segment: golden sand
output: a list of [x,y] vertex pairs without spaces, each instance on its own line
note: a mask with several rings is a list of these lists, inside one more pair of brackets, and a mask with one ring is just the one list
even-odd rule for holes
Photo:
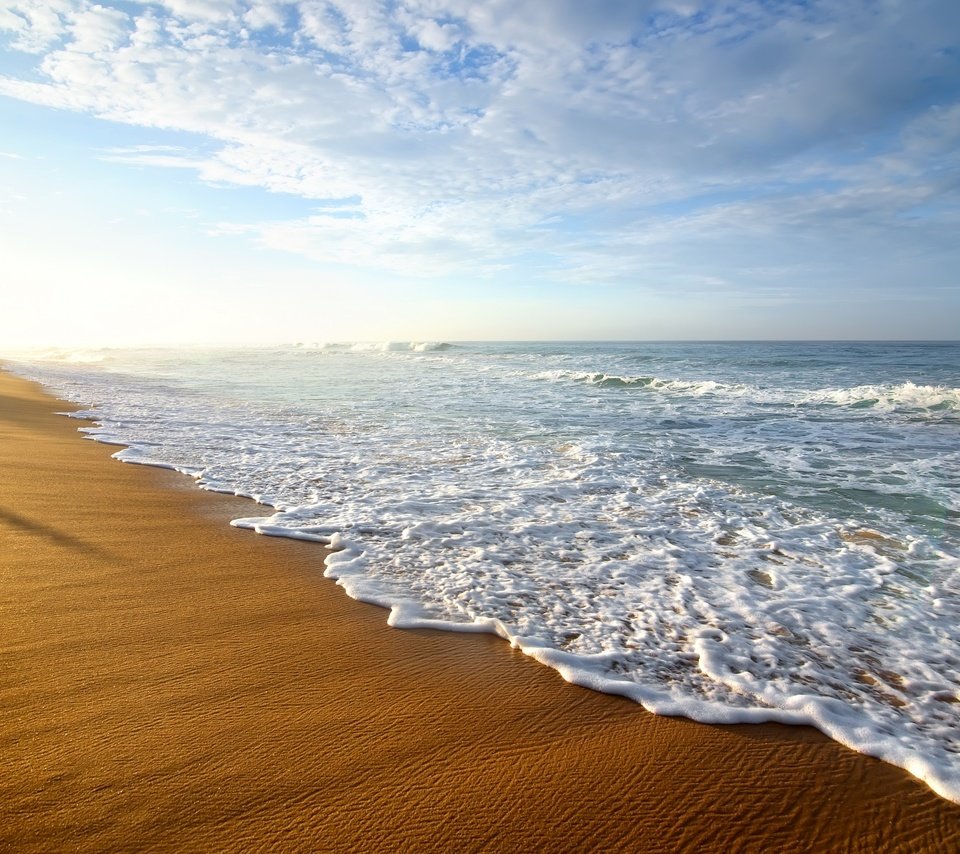
[[494,850],[498,851],[663,850],[956,850],[960,845],[960,808],[939,798],[903,771],[846,750],[811,729],[770,726],[714,727],[650,715],[629,701],[571,686],[493,637],[390,629],[382,610],[353,601],[322,575],[323,550],[312,544],[257,536],[227,526],[229,518],[251,514],[250,502],[200,492],[182,475],[110,461],[111,448],[80,439],[77,422],[51,414],[69,408],[22,380],[0,373],[0,849],[15,851],[207,850]]

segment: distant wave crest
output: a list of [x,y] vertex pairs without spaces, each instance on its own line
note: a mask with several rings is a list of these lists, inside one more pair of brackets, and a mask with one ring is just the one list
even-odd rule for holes
[[925,410],[939,411],[960,409],[960,389],[943,386],[917,385],[911,382],[906,382],[898,385],[860,386],[850,388],[826,389],[810,392],[802,402],[814,404],[862,408]]
[[50,349],[24,351],[13,355],[17,357],[23,357],[36,362],[43,362],[77,364],[98,364],[111,360],[111,348],[48,348]]
[[292,346],[296,349],[326,351],[324,350],[347,350],[357,352],[421,352],[444,351],[451,349],[453,345],[445,342],[384,341],[386,342],[329,342],[297,343]]
[[746,386],[724,384],[709,380],[700,381],[668,380],[652,376],[625,376],[600,373],[578,372],[563,370],[538,372],[535,378],[554,381],[572,381],[602,388],[621,389],[645,389],[678,393],[696,396],[707,394],[727,394],[742,397]]
[[744,399],[763,404],[830,406],[861,409],[870,408],[891,411],[960,411],[960,389],[943,386],[917,385],[911,382],[886,385],[866,385],[847,388],[829,388],[804,391],[793,391],[785,389],[766,389],[748,385],[718,383],[711,380],[664,379],[652,376],[626,376],[564,370],[538,372],[535,378],[557,382],[569,381],[607,389],[644,390],[698,397],[707,395],[722,398]]

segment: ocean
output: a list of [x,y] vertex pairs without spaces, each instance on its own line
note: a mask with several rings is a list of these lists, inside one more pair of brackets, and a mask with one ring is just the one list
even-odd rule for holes
[[960,343],[419,343],[317,344],[268,348],[47,352],[9,363],[14,371],[87,408],[78,414],[101,425],[84,429],[93,439],[122,445],[120,460],[171,467],[194,477],[202,488],[253,497],[264,506],[232,524],[265,534],[313,540],[333,547],[323,568],[351,597],[388,607],[391,626],[493,632],[577,684],[631,698],[651,711],[717,723],[774,721],[814,726],[850,748],[903,767],[950,801],[960,797]]

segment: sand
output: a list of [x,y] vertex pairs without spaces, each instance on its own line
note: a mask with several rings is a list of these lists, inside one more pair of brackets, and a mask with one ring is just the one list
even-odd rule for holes
[[0,849],[13,851],[200,850],[494,850],[503,851],[658,850],[943,850],[960,848],[960,808],[939,798],[903,771],[846,750],[811,729],[774,726],[715,727],[650,715],[629,701],[576,688],[493,637],[390,629],[383,610],[353,601],[322,574],[323,549],[313,544],[264,537],[229,527],[228,519],[255,512],[249,501],[202,492],[180,474],[112,461],[111,448],[80,438],[77,421],[51,414],[68,408],[21,379],[0,373]]

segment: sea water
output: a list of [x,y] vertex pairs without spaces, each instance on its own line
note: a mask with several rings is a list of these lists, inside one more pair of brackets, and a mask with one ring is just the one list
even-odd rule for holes
[[392,344],[316,345],[256,349],[47,353],[16,364],[16,370],[82,406],[100,426],[84,429],[95,439],[124,445],[120,460],[173,467],[195,477],[203,488],[251,496],[265,506],[259,514],[232,523],[262,533],[329,543],[325,572],[355,598],[390,607],[390,625],[494,632],[573,682],[631,698],[654,712],[713,722],[774,721],[812,725],[843,744],[905,768],[946,798],[960,800],[960,343]]

